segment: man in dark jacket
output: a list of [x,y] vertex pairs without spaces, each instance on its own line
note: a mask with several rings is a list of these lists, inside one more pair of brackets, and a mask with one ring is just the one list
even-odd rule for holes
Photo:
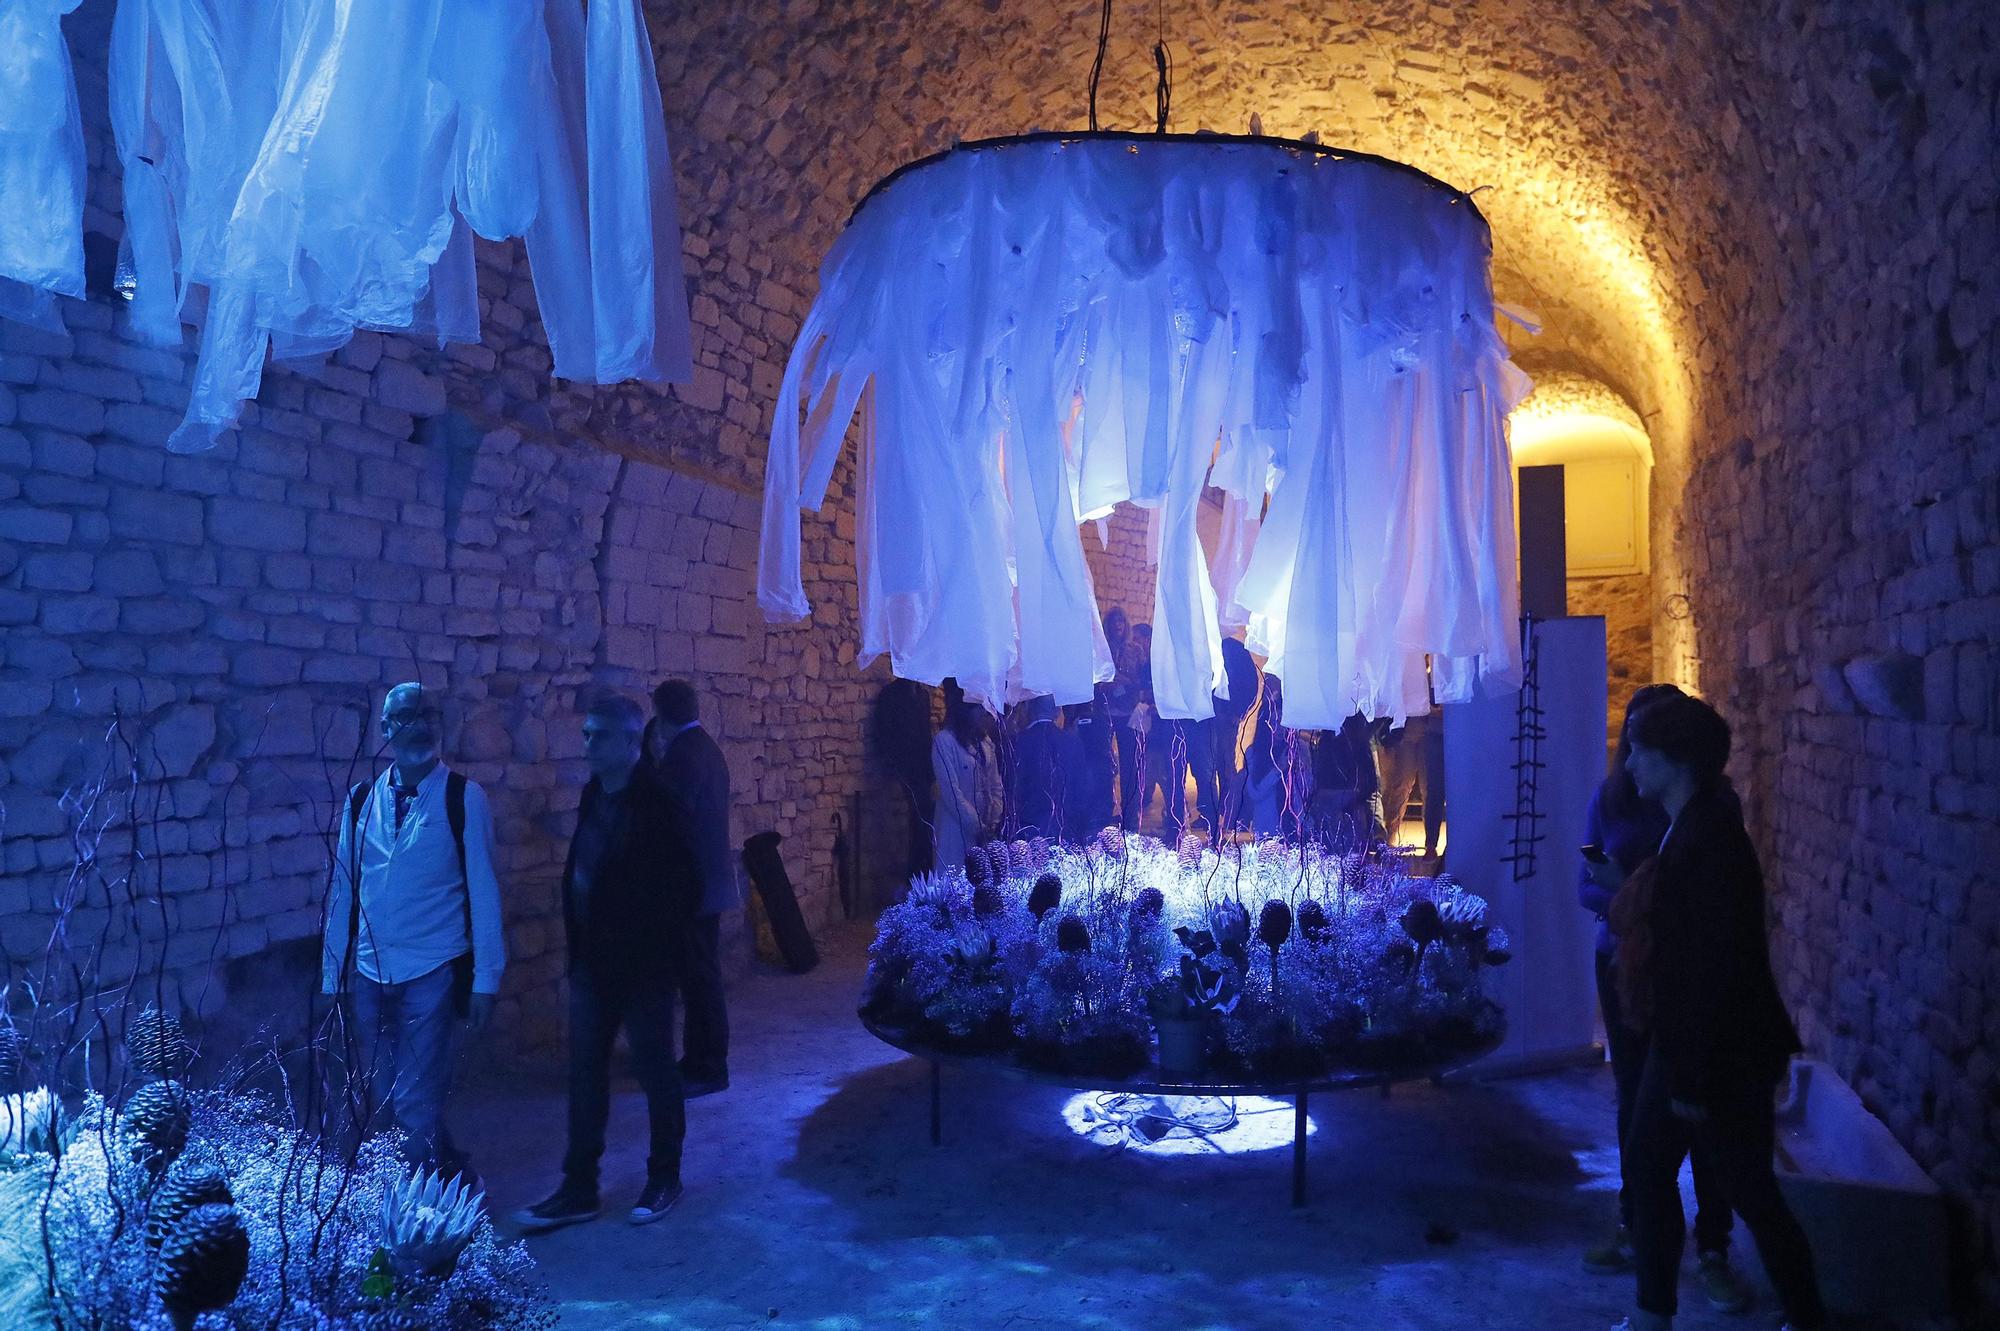
[[729,825],[731,794],[730,774],[722,749],[699,722],[699,695],[689,680],[675,678],[659,685],[653,696],[658,751],[653,767],[686,838],[700,897],[693,918],[681,935],[679,986],[686,1007],[680,1069],[689,1099],[728,1088],[728,1023],[720,954],[720,915],[741,906]]
[[700,898],[689,845],[667,794],[640,756],[645,714],[630,698],[611,694],[591,706],[583,726],[585,758],[593,775],[583,792],[562,886],[568,953],[570,1052],[568,1145],[560,1188],[542,1202],[515,1212],[512,1219],[530,1233],[593,1219],[599,1213],[598,1174],[609,1110],[609,1057],[621,1025],[626,1031],[633,1069],[647,1099],[651,1130],[646,1184],[630,1213],[631,1223],[646,1224],[663,1217],[681,1195],[680,1166],[685,1127],[683,1087],[672,1053],[677,961]]

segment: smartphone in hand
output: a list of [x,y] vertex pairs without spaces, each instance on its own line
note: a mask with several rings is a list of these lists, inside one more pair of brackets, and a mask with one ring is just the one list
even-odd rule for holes
[[1606,864],[1610,862],[1607,854],[1603,848],[1595,843],[1580,846],[1580,853],[1586,860],[1594,864]]

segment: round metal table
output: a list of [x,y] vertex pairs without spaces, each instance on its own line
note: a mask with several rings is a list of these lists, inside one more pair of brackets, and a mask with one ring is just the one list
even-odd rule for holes
[[1447,1058],[1387,1068],[1336,1068],[1306,1080],[1260,1081],[1186,1081],[1163,1075],[1156,1065],[1139,1069],[1128,1077],[1090,1076],[1025,1066],[1010,1055],[954,1052],[933,1047],[911,1032],[888,1026],[863,1014],[859,1017],[865,1029],[882,1042],[930,1063],[930,1134],[933,1147],[942,1144],[942,1068],[946,1064],[976,1069],[1019,1080],[1077,1090],[1193,1097],[1251,1095],[1292,1099],[1294,1106],[1291,1205],[1304,1206],[1306,1195],[1306,1128],[1309,1095],[1379,1086],[1385,1096],[1396,1082],[1440,1079],[1487,1056],[1502,1043],[1504,1033]]

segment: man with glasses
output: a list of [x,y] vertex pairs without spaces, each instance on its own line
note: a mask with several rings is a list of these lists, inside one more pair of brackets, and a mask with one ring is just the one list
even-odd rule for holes
[[598,1182],[609,1110],[610,1053],[620,1028],[625,1030],[634,1073],[647,1099],[651,1133],[646,1182],[628,1217],[633,1225],[661,1219],[682,1195],[680,1166],[685,1127],[684,1085],[673,1055],[677,960],[701,896],[690,848],[663,788],[641,757],[646,717],[636,701],[611,694],[592,704],[583,723],[584,756],[592,775],[582,794],[562,889],[568,954],[570,1055],[568,1144],[561,1185],[548,1199],[515,1212],[511,1218],[528,1233],[542,1232],[592,1219],[600,1212]]
[[345,997],[351,1045],[363,1074],[355,1084],[364,1125],[383,1109],[405,1136],[409,1158],[448,1174],[471,1172],[453,1145],[444,1121],[456,1027],[462,1022],[475,1033],[491,1018],[505,962],[502,910],[494,865],[494,823],[483,789],[441,762],[442,719],[435,698],[413,681],[391,688],[381,708],[380,734],[394,761],[378,778],[354,787],[343,812],[324,926],[322,992]]

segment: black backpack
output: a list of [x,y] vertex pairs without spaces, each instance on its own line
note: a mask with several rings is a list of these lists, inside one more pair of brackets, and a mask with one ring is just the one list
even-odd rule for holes
[[[358,946],[359,914],[359,823],[374,782],[367,781],[356,784],[351,790],[348,801],[349,851],[354,858],[350,873],[350,924],[345,964],[352,966]],[[462,773],[448,770],[445,796],[448,823],[455,843],[462,880],[466,880],[466,859],[465,840],[467,779]],[[466,883],[465,909],[468,938],[472,930],[468,880]]]

